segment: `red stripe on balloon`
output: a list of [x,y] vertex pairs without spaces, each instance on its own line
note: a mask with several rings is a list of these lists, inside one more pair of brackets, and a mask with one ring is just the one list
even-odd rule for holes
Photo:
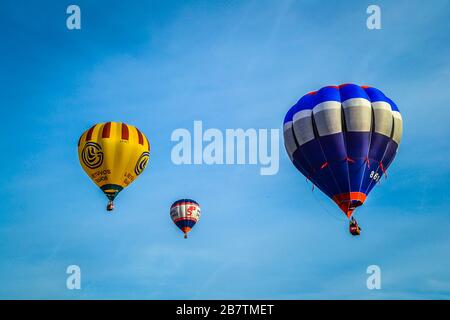
[[198,204],[191,202],[180,202],[175,204],[170,208],[173,208],[178,207],[182,205],[193,205],[198,206]]
[[88,132],[86,136],[86,141],[88,141],[92,140],[93,131],[96,125],[92,126],[88,131]]
[[129,133],[128,126],[126,124],[122,123],[122,131],[121,136],[122,140],[128,140],[129,138]]
[[178,218],[174,220],[174,224],[175,223],[179,221],[191,221],[196,223],[197,221],[198,223],[198,220],[193,218],[180,217],[182,218]]
[[143,145],[144,141],[142,133],[136,128],[138,135],[138,141],[140,142],[137,142],[141,145]]
[[106,122],[104,126],[102,132],[102,138],[110,138],[111,122]]

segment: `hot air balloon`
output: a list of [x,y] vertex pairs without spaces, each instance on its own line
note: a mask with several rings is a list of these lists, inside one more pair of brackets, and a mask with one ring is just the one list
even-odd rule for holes
[[284,141],[287,152],[294,165],[303,175],[336,203],[349,219],[356,208],[362,205],[370,192],[383,175],[387,175],[386,171],[396,156],[402,135],[402,117],[395,103],[376,88],[351,84],[344,84],[339,86],[328,86],[304,95],[287,113],[284,120]]
[[124,123],[112,122],[105,122],[107,123],[96,124],[82,134],[78,142],[78,154],[80,163],[83,169],[91,179],[105,194],[109,200],[107,207],[108,212],[114,209],[113,201],[119,193],[136,179],[144,170],[149,160],[150,145],[144,134],[135,127]]
[[199,205],[196,201],[189,199],[182,199],[174,202],[170,209],[170,215],[173,221],[176,225],[184,234],[184,238],[187,238],[188,233],[200,219],[200,214],[201,210]]

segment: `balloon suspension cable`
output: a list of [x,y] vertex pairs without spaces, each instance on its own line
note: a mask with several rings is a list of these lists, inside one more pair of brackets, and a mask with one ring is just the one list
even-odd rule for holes
[[[311,181],[312,187],[311,191],[313,192],[315,188],[315,186],[313,182],[312,183]],[[310,177],[308,177],[310,176],[306,177],[306,182],[307,184],[310,180]]]
[[[313,196],[318,204],[319,204],[319,206],[323,208],[323,212],[324,212],[329,216],[330,216],[334,219],[340,221],[348,221],[349,218],[348,217],[344,215],[345,216],[344,218],[342,214],[336,214],[332,212],[327,208],[325,204],[320,198],[318,194],[314,192],[312,192]],[[314,185],[312,182],[313,187],[312,191],[314,191]]]

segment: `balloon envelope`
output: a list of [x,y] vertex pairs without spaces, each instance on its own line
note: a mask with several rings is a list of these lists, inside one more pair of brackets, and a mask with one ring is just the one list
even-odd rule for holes
[[187,234],[194,226],[199,220],[201,211],[199,204],[195,201],[191,199],[182,199],[175,201],[172,205],[170,209],[170,214],[171,218],[176,225],[185,235],[187,238]]
[[148,141],[144,134],[135,127],[124,123],[112,122],[108,122],[95,125],[81,135],[78,144],[78,152],[80,164],[85,172],[91,179],[105,194],[111,202],[116,197],[118,193],[134,181],[143,171],[148,163],[149,157],[150,146]]
[[338,86],[328,86],[307,94],[300,99],[287,113],[284,122],[284,141],[287,152],[295,167],[338,205],[345,214],[350,218],[355,208],[363,204],[367,196],[380,179],[395,158],[400,142],[402,134],[402,117],[395,103],[376,88],[351,84],[345,84]]

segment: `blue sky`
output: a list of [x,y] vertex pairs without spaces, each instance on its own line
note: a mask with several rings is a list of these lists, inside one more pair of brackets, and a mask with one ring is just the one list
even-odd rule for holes
[[[272,1],[75,1],[82,9],[82,30],[70,31],[65,27],[66,9],[73,2],[56,1],[2,1],[0,5],[0,68],[2,169],[0,219],[0,298],[117,299],[191,299],[236,298],[307,299],[450,298],[450,165],[449,120],[450,48],[449,2],[436,0],[426,6],[420,1]],[[382,90],[398,104],[404,118],[404,135],[400,151],[389,171],[389,178],[373,190],[364,206],[355,213],[363,228],[363,236],[355,239],[348,234],[346,220],[330,200],[310,187],[290,163],[280,137],[280,170],[276,176],[260,176],[258,166],[175,166],[170,159],[172,131],[178,128],[192,129],[194,120],[202,120],[204,128],[281,128],[285,113],[304,93],[328,85],[350,82],[372,85]],[[79,135],[94,123],[119,120],[136,126],[146,134],[152,146],[151,159],[143,175],[118,196],[115,215],[105,214],[105,197],[86,176],[78,162],[76,145]],[[170,220],[168,210],[173,200],[186,197],[196,199],[203,208],[202,219],[186,241]],[[373,263],[382,267],[382,289],[371,291],[366,288],[366,268]],[[66,290],[66,267],[72,264],[81,266],[82,290]],[[366,29],[367,5],[379,4],[382,11],[382,30]]]

